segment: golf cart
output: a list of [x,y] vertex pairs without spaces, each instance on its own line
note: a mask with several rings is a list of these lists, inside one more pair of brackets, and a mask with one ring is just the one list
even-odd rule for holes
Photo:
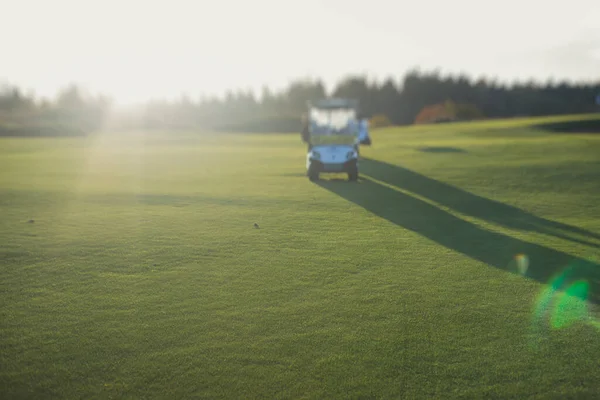
[[309,146],[306,161],[307,175],[311,181],[319,180],[319,173],[347,173],[349,181],[357,181],[359,175],[358,162],[359,144],[359,129],[357,117],[358,107],[358,101],[350,99],[323,99],[309,104],[308,122],[309,126]]

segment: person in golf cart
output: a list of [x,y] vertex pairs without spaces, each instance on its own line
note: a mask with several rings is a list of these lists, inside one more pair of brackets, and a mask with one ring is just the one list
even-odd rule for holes
[[358,139],[360,144],[370,146],[371,144],[371,139],[368,132],[368,120],[364,118],[359,118],[358,121]]
[[357,138],[354,147],[358,154],[360,154],[360,146],[363,145],[371,146],[371,139],[368,132],[368,121],[364,115],[360,111],[357,115],[355,120],[349,122],[349,128],[357,133]]
[[366,145],[371,146],[371,140],[368,131],[368,120],[365,114],[359,111],[356,116],[356,120],[353,123],[352,129],[357,132],[357,139],[359,145]]

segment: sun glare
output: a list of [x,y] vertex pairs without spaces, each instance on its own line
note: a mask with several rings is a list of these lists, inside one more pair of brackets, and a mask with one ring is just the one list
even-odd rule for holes
[[[513,54],[527,54],[531,46],[550,50],[559,38],[562,43],[589,37],[590,24],[592,12],[583,14],[577,9],[593,9],[591,1],[563,12],[539,0],[519,5],[519,13],[507,3],[495,10],[500,16],[495,21],[469,19],[467,23],[460,23],[469,13],[460,10],[482,11],[476,1],[462,0],[448,8],[440,2],[436,7],[444,13],[428,14],[429,5],[375,0],[366,8],[358,1],[326,1],[309,0],[295,4],[271,0],[217,2],[209,4],[180,0],[147,2],[140,0],[118,1],[54,1],[25,0],[11,3],[9,16],[0,27],[0,45],[3,50],[2,72],[12,83],[34,89],[40,96],[52,96],[61,88],[74,81],[93,91],[111,95],[118,104],[129,104],[155,98],[175,98],[185,94],[195,97],[205,94],[224,94],[225,90],[252,89],[257,93],[264,84],[279,89],[292,79],[309,75],[323,78],[327,85],[334,85],[341,75],[366,71],[373,76],[398,76],[408,69],[418,66],[479,74],[490,73],[512,80],[515,72],[528,77],[552,69],[552,74],[577,73],[559,66],[529,65],[530,60],[520,59]],[[543,5],[545,10],[544,19],[539,21],[535,30],[531,31],[530,14]],[[555,21],[571,21],[577,29],[555,29]],[[479,35],[472,35],[473,28],[487,30],[485,43],[480,41]],[[454,46],[448,47],[439,36],[442,30]],[[403,23],[397,24],[391,16],[403,15]],[[510,31],[494,24],[505,24],[510,19]],[[13,40],[16,31],[20,40]]]

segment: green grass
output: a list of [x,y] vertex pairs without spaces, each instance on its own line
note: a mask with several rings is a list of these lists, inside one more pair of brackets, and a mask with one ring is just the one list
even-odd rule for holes
[[[46,398],[228,398],[592,398],[600,391],[600,333],[593,304],[584,307],[576,298],[557,301],[558,313],[538,318],[546,284],[569,265],[582,266],[571,279],[571,292],[581,292],[577,278],[588,280],[591,290],[597,286],[594,264],[583,262],[598,256],[600,249],[600,134],[552,132],[530,126],[539,120],[508,121],[385,129],[373,133],[374,146],[362,150],[362,180],[356,184],[332,180],[311,184],[304,175],[305,148],[297,135],[205,135],[188,133],[105,133],[89,138],[1,139],[0,148],[0,398]],[[515,272],[514,255],[527,254],[530,264],[524,276]]]

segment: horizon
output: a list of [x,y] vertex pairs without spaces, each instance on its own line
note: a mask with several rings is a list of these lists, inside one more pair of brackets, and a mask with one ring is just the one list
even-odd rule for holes
[[[600,82],[600,31],[596,21],[600,19],[600,7],[592,0],[573,0],[566,9],[537,0],[526,3],[510,0],[500,5],[482,5],[473,0],[461,0],[448,4],[441,2],[424,4],[373,0],[366,9],[357,0],[308,0],[287,4],[271,0],[257,0],[251,4],[234,0],[207,7],[183,0],[162,1],[149,4],[136,0],[126,2],[58,0],[51,4],[36,0],[25,0],[8,6],[12,17],[0,27],[0,40],[5,58],[0,80],[42,98],[51,98],[68,85],[75,84],[93,93],[106,95],[122,106],[141,104],[153,100],[172,100],[186,96],[195,101],[202,96],[223,97],[228,91],[249,90],[259,99],[264,86],[277,93],[294,81],[305,79],[321,80],[329,93],[338,82],[350,76],[361,76],[378,83],[390,78],[398,83],[407,72],[417,69],[423,72],[439,71],[442,76],[466,76],[471,80],[482,78],[509,85],[519,82]],[[332,34],[319,28],[325,25]]]

